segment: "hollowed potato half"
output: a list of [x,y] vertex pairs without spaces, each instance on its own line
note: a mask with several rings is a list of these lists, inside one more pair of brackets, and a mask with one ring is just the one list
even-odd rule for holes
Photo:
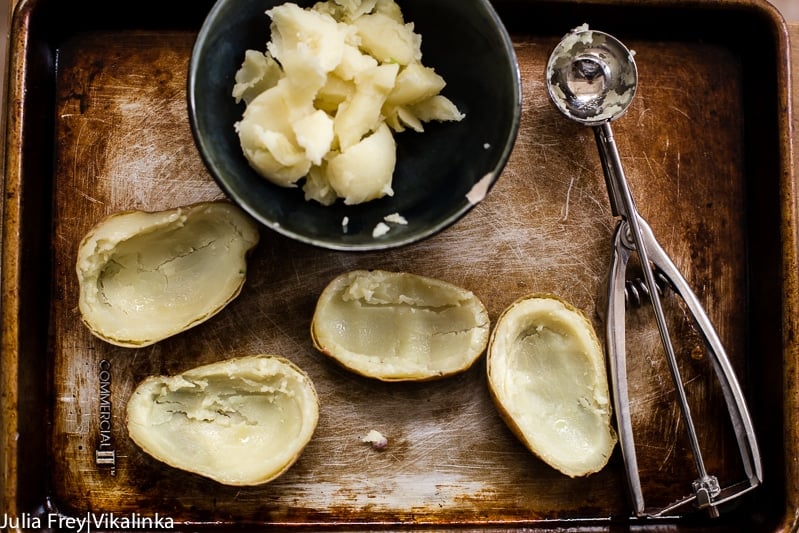
[[311,336],[317,349],[355,373],[385,381],[427,380],[445,377],[467,370],[484,351],[488,341],[490,321],[484,305],[471,291],[440,280],[402,272],[356,270],[343,274],[332,280],[319,296],[311,327]]
[[127,211],[108,216],[89,231],[79,246],[76,267],[80,289],[79,307],[83,322],[94,335],[112,344],[127,347],[140,347],[149,345],[198,325],[218,313],[239,294],[245,281],[247,269],[246,256],[259,240],[257,225],[240,209],[226,201],[201,203],[159,212]]
[[609,390],[603,352],[592,325],[583,313],[559,298],[548,295],[537,295],[518,300],[502,313],[491,336],[487,357],[487,368],[489,388],[498,410],[509,427],[527,448],[551,466],[570,477],[584,476],[599,471],[607,464],[617,440],[611,421]]
[[207,477],[223,484],[239,486],[263,484],[278,477],[293,465],[311,438],[317,425],[319,413],[318,397],[310,378],[298,367],[284,358],[268,355],[255,355],[204,365],[174,376],[152,376],[145,379],[133,393],[127,405],[127,427],[130,438],[149,455],[171,466]]

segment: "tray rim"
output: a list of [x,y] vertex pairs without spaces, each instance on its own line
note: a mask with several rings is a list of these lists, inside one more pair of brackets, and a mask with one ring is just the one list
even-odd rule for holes
[[[29,69],[25,56],[30,15],[41,0],[22,0],[13,4],[7,67],[4,76],[7,89],[3,110],[4,141],[0,148],[4,177],[0,190],[3,194],[0,210],[2,229],[0,233],[0,316],[2,320],[0,335],[0,512],[9,516],[17,516],[26,510],[19,506],[19,478],[24,474],[17,460],[20,447],[18,432],[24,421],[20,420],[18,408],[23,397],[19,385],[19,364],[21,295],[17,292],[20,282],[23,253],[19,231],[23,217],[22,150],[26,85]],[[784,406],[785,488],[784,514],[779,525],[780,531],[799,531],[799,220],[796,161],[799,144],[795,139],[794,122],[799,123],[794,117],[793,104],[799,105],[799,96],[791,91],[791,51],[789,26],[775,7],[765,0],[645,0],[649,5],[711,10],[754,9],[766,14],[774,28],[778,59],[777,65],[779,109],[785,112],[778,118],[779,158],[780,174],[779,179],[782,251],[782,280],[785,297],[782,307],[782,331]],[[612,6],[620,8],[642,5],[642,0],[550,0],[560,4]],[[799,24],[793,24],[795,36],[799,37]]]

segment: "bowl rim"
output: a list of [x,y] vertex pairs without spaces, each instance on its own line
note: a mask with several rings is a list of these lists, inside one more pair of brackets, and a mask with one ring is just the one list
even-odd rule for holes
[[[252,203],[241,197],[219,174],[209,155],[210,149],[207,141],[201,133],[198,121],[198,115],[196,81],[199,75],[200,52],[209,38],[211,30],[219,13],[231,0],[216,0],[203,22],[193,44],[187,71],[187,108],[190,127],[195,146],[208,172],[227,197],[262,225],[290,239],[310,245],[334,251],[372,251],[393,249],[413,244],[438,234],[460,220],[484,199],[497,182],[512,153],[519,132],[522,112],[522,90],[520,69],[512,40],[503,22],[489,0],[470,0],[480,5],[496,30],[511,67],[513,97],[510,118],[511,125],[494,165],[473,184],[473,190],[479,192],[474,197],[464,196],[462,203],[449,214],[414,232],[401,234],[398,238],[380,239],[376,238],[366,242],[348,242],[327,238],[310,236],[287,228],[276,221],[264,216]],[[295,0],[277,0],[276,6]]]

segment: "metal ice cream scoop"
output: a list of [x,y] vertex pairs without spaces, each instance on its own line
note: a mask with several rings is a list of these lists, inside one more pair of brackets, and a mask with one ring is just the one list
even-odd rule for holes
[[[606,342],[614,393],[614,406],[629,486],[635,513],[640,516],[664,516],[691,504],[717,517],[720,505],[757,487],[762,481],[761,459],[750,415],[741,389],[718,335],[695,294],[656,239],[650,227],[638,212],[628,186],[610,124],[625,113],[633,100],[638,82],[637,68],[632,52],[613,36],[582,26],[567,34],[551,52],[546,71],[546,80],[550,98],[559,111],[572,120],[593,128],[606,181],[613,215],[619,218],[614,237],[614,247],[610,269],[606,331]],[[697,474],[689,495],[662,509],[648,509],[644,500],[637,460],[628,397],[625,336],[625,283],[628,260],[633,253],[637,254],[643,269],[646,291],[649,296],[676,391],[677,401],[686,426]],[[722,488],[717,477],[708,472],[702,454],[660,297],[659,279],[664,279],[673,291],[682,298],[703,337],[721,386],[740,452],[747,480]]]

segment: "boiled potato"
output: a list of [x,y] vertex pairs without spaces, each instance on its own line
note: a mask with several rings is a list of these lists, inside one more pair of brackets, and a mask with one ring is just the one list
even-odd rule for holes
[[241,69],[237,72],[235,77],[236,83],[233,90],[233,95],[237,103],[243,99],[248,105],[259,94],[276,85],[282,76],[280,65],[269,54],[251,50],[245,52],[245,59]]
[[451,102],[439,93],[445,85],[445,80],[433,70],[415,62],[403,68],[398,75],[394,87],[388,96],[382,110],[385,120],[394,131],[404,131],[406,126],[418,132],[424,131],[423,123],[433,120],[442,121],[459,121],[464,117]]
[[404,17],[398,4],[393,0],[376,0],[374,8],[374,12],[382,14],[401,24],[404,24]]
[[367,69],[375,67],[379,65],[378,61],[368,54],[362,53],[356,45],[346,44],[344,48],[344,52],[341,61],[333,71],[333,74],[344,80],[353,80],[357,74]]
[[406,126],[418,132],[423,132],[424,128],[423,124],[413,112],[409,108],[402,106],[390,106],[384,109],[386,123],[390,126],[393,131],[400,132],[405,131]]
[[78,306],[82,321],[95,336],[114,345],[133,348],[148,346],[199,325],[217,314],[239,295],[245,281],[248,255],[258,242],[259,236],[256,224],[239,208],[226,201],[200,203],[157,212],[127,211],[110,215],[96,224],[82,239],[77,252],[76,271],[79,287]]
[[317,62],[307,60],[307,51],[289,50],[283,54],[281,62],[285,75],[284,82],[292,87],[292,100],[300,109],[311,105],[316,95],[326,83],[328,74]]
[[[243,119],[235,125],[245,155],[252,165],[269,174],[271,180],[276,184],[287,187],[292,186],[310,170],[311,162],[305,155],[296,140],[292,125],[292,121],[303,117],[298,107],[292,104],[291,86],[282,79],[278,84],[257,96],[245,109]],[[308,113],[313,109],[311,105],[304,110]]]
[[[389,147],[395,152],[396,144],[387,142],[386,133],[405,131],[407,127],[420,132],[427,121],[457,121],[464,117],[453,103],[439,94],[446,84],[443,78],[421,62],[421,36],[415,33],[412,23],[405,23],[399,6],[392,0],[327,0],[305,10],[293,3],[282,4],[269,10],[272,35],[265,52],[249,50],[237,75],[232,97],[248,106],[235,126],[244,156],[258,173],[279,186],[294,187],[304,178],[305,199],[329,205],[341,197],[347,204],[364,202],[391,194],[396,155],[386,156],[385,149]],[[378,164],[375,156],[366,157],[365,150],[371,146],[378,146],[385,162]],[[348,165],[366,165],[363,169]],[[365,168],[374,172],[370,178]]]
[[333,0],[335,1],[319,2],[313,6],[313,9],[329,15],[338,20],[349,22],[364,14],[368,13],[375,9],[378,0]]
[[285,473],[297,460],[312,437],[318,423],[319,403],[316,391],[308,375],[288,359],[272,355],[253,355],[226,360],[194,368],[177,375],[148,377],[138,385],[127,404],[127,428],[129,436],[139,447],[154,458],[173,467],[204,476],[225,485],[246,486],[266,483]]
[[355,270],[342,274],[330,282],[319,296],[311,325],[311,334],[314,345],[319,351],[355,373],[384,381],[417,381],[438,379],[465,371],[472,366],[485,349],[489,337],[490,321],[486,308],[473,292],[444,281],[405,272]]
[[346,205],[357,204],[388,195],[393,196],[391,184],[396,155],[395,141],[387,125],[381,124],[375,132],[340,154],[333,157],[328,161],[327,170],[328,181],[338,197],[343,198]]
[[458,109],[453,102],[444,96],[439,94],[412,105],[411,108],[412,113],[420,120],[424,122],[428,122],[433,120],[442,121],[460,121],[465,117]]
[[328,114],[321,110],[318,110],[294,122],[293,128],[298,145],[304,149],[306,157],[310,160],[313,165],[320,165],[324,156],[329,152],[335,135],[334,128],[334,121]]
[[380,123],[382,106],[393,87],[398,69],[398,64],[386,64],[366,69],[358,74],[355,79],[356,90],[350,99],[341,104],[334,123],[334,129],[339,142],[340,149],[344,151],[360,141],[368,132],[375,130]]
[[340,105],[349,99],[354,95],[356,88],[354,81],[350,80],[345,80],[334,73],[329,75],[324,86],[319,90],[314,101],[314,106],[318,109],[322,110],[334,117]]
[[360,17],[354,21],[361,39],[361,48],[381,62],[388,62],[406,65],[416,61],[421,61],[421,37],[413,31],[413,25],[400,23],[394,19],[382,13],[378,12]]
[[312,166],[308,174],[303,189],[306,201],[314,200],[322,205],[327,206],[332,205],[339,197],[331,184],[327,174],[327,162],[323,162],[323,166]]
[[436,73],[434,69],[422,65],[418,63],[412,63],[403,68],[398,74],[392,90],[386,99],[386,104],[397,105],[407,105],[416,103],[430,98],[438,94],[443,89],[446,84],[443,78]]
[[330,72],[340,63],[343,55],[347,32],[331,17],[310,9],[304,9],[293,3],[287,2],[271,9],[266,13],[272,18],[272,40],[267,44],[267,48],[278,61],[283,63],[284,55],[290,51],[299,51],[303,53],[308,62],[316,65],[325,72]]
[[516,301],[501,314],[490,339],[487,357],[487,370],[489,389],[500,414],[522,443],[549,465],[570,477],[584,476],[601,470],[609,460],[617,440],[611,421],[610,398],[603,351],[590,321],[580,311],[558,297],[547,295],[534,295]]

